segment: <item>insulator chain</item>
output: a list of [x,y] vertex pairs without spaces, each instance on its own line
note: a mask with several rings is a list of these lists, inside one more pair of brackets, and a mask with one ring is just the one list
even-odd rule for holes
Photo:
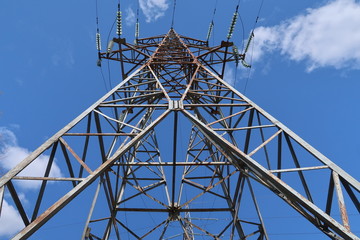
[[136,22],[135,29],[135,39],[137,40],[139,37],[139,22]]
[[101,51],[101,37],[99,32],[97,32],[96,35],[96,42],[97,50],[100,51]]
[[240,55],[238,49],[239,48],[235,45],[232,46],[233,52],[233,53],[235,60],[236,65],[237,67],[240,59]]
[[238,16],[238,11],[236,10],[233,16],[232,21],[230,26],[228,35],[227,36],[227,40],[230,40],[233,34],[237,20]]
[[119,37],[122,33],[122,15],[121,11],[117,11],[117,29],[116,33]]
[[[246,57],[245,56],[250,46],[251,42],[254,37],[254,31],[252,31],[250,35],[244,50],[244,58]],[[243,58],[241,62],[244,67],[250,68],[252,66],[246,62],[245,59],[244,59]]]
[[252,31],[250,35],[244,50],[244,54],[248,51],[250,44],[254,36],[254,31]]
[[247,68],[251,68],[251,65],[249,64],[244,60],[241,61],[241,62],[243,66]]
[[209,26],[209,27],[206,40],[208,42],[211,36],[213,29],[214,25],[213,21],[212,21]]

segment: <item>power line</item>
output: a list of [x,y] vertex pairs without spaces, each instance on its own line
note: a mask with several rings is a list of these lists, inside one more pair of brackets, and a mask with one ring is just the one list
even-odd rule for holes
[[176,7],[176,0],[174,0],[173,9],[172,17],[171,28],[173,28],[174,24],[175,13]]
[[206,42],[208,43],[209,40],[211,36],[214,26],[214,19],[216,12],[217,8],[217,4],[218,0],[216,0],[215,3],[212,17],[209,27],[207,35]]
[[[255,37],[254,31],[259,19],[260,15],[264,2],[264,0],[261,0],[261,1],[256,18],[251,32],[249,38],[246,49],[245,48],[244,55],[244,59],[242,62],[243,65],[247,66],[245,60],[245,55],[248,48],[252,39]],[[247,77],[244,88],[244,94],[245,94],[249,80],[251,76],[251,68],[253,60],[254,45],[256,45],[253,42],[252,47],[250,60],[249,69],[248,75]]]

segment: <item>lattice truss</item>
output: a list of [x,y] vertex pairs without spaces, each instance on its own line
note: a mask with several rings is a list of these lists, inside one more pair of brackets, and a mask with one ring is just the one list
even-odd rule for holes
[[[225,63],[245,56],[233,56],[228,49],[233,43],[223,42],[219,47],[208,47],[206,42],[181,36],[171,29],[166,35],[137,40],[136,44],[126,43],[125,39],[114,39],[120,49],[101,53],[101,57],[118,61],[131,67],[122,73],[125,78],[122,82],[60,131],[0,179],[0,199],[14,206],[23,220],[24,227],[13,239],[26,239],[34,233],[52,217],[85,190],[89,196],[81,205],[89,210],[83,219],[85,223],[82,239],[270,239],[260,209],[273,206],[259,204],[267,200],[257,198],[257,188],[269,190],[332,239],[359,239],[351,230],[351,222],[359,220],[360,205],[359,200],[360,185],[357,181],[283,125],[232,87],[222,79]],[[26,204],[18,193],[20,185],[30,183],[37,183],[36,194],[28,195]],[[47,167],[43,175],[34,175],[29,169],[35,161],[47,161]],[[61,171],[61,175],[54,176],[54,170]],[[358,214],[349,215],[347,210]]]

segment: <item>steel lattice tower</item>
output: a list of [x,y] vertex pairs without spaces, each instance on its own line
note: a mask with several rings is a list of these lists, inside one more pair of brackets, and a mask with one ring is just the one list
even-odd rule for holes
[[[84,190],[93,186],[95,194],[88,198],[90,209],[83,233],[82,239],[196,239],[198,235],[206,239],[269,239],[261,213],[261,208],[274,206],[260,206],[255,188],[262,187],[280,198],[331,239],[359,239],[351,230],[351,218],[347,213],[347,207],[360,212],[359,196],[360,183],[308,144],[298,136],[223,80],[226,62],[242,60],[244,55],[234,55],[230,50],[233,43],[226,41],[215,47],[209,47],[207,42],[183,36],[171,29],[164,35],[136,40],[136,44],[127,43],[125,39],[115,38],[118,49],[100,53],[100,58],[119,61],[122,66],[123,81],[56,134],[0,179],[0,203],[8,195],[23,220],[25,227],[13,239],[25,239],[29,237]],[[15,187],[27,181],[39,181],[40,187],[31,207],[25,205]],[[46,170],[43,176],[33,176],[23,174],[29,165],[44,155],[48,156]],[[50,172],[55,163],[62,169],[62,177],[53,177]]]

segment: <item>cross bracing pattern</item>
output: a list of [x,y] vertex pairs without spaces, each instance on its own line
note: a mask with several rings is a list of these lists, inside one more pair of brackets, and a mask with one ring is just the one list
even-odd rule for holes
[[[271,239],[260,209],[277,206],[261,205],[263,201],[258,189],[265,189],[284,202],[331,239],[360,239],[352,230],[352,222],[358,221],[360,209],[359,197],[360,183],[223,80],[226,62],[244,59],[244,55],[234,55],[231,50],[232,42],[223,42],[217,47],[209,47],[207,42],[182,36],[171,29],[166,35],[136,40],[135,45],[119,38],[112,41],[118,45],[118,50],[111,49],[98,55],[103,59],[119,61],[124,79],[121,83],[47,141],[17,166],[0,178],[0,200],[13,205],[22,219],[24,227],[13,239],[27,239],[42,227],[45,223],[71,203],[83,191],[91,188],[91,196],[86,198],[88,211],[84,220],[85,226],[80,230],[79,237],[88,239]],[[23,184],[33,184],[38,194],[28,197],[26,204],[16,190]],[[29,169],[35,162],[47,160],[47,167],[43,175],[34,175]],[[52,174],[56,169],[62,174]]]

